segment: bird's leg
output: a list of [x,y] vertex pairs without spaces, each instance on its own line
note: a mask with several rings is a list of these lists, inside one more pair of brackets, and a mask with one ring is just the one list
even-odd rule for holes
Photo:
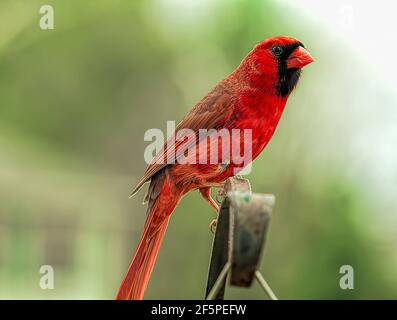
[[[219,206],[216,202],[211,196],[211,187],[204,187],[206,188],[201,188],[199,189],[201,194],[209,203],[214,209],[215,210],[217,215],[218,215],[219,211]],[[217,221],[216,219],[213,219],[209,225],[209,228],[212,233],[214,234]]]
[[222,203],[226,195],[225,191],[224,190],[225,183],[223,182],[219,182],[221,183],[212,183],[208,186],[218,188],[217,195],[216,193],[215,199],[219,206]]
[[213,198],[212,199],[211,192],[211,187],[204,187],[206,188],[201,188],[199,189],[201,194],[209,203],[214,209],[218,215],[219,210],[219,206]]

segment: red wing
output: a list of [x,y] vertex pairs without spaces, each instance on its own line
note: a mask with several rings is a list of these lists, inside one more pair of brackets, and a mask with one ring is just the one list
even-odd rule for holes
[[[233,98],[231,94],[226,92],[224,88],[219,84],[193,108],[179,124],[176,129],[176,131],[183,129],[190,129],[198,136],[199,129],[217,129],[222,128],[225,123],[230,117],[233,111]],[[182,141],[171,143],[175,138],[175,132],[167,141],[161,151],[157,154],[130,195],[134,195],[142,186],[146,182],[150,180],[152,176],[168,165],[167,163],[173,163],[173,160],[177,159],[179,155],[178,148],[183,142]],[[166,155],[172,156],[167,161],[163,161],[166,159]],[[186,150],[186,148],[181,149]]]

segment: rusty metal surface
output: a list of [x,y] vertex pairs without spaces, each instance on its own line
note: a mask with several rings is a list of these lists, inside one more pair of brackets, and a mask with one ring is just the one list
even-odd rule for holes
[[251,187],[249,181],[249,180],[243,178],[237,177],[228,178],[225,182],[224,190],[226,194],[230,192],[237,192],[235,191],[247,192],[251,193]]
[[226,276],[221,282],[217,280],[228,261],[231,265],[229,274],[230,284],[235,286],[246,287],[250,286],[255,276],[264,246],[268,226],[271,216],[271,211],[274,204],[274,195],[252,194],[250,185],[248,180],[240,178],[234,177],[227,180],[224,189],[226,196],[221,206],[214,238],[209,269],[206,292],[206,298],[215,284],[217,284],[216,293],[213,297],[213,299],[219,300],[224,298],[225,287],[226,283]]

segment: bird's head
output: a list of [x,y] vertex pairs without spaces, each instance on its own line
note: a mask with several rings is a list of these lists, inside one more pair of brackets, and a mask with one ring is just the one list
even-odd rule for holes
[[270,38],[258,43],[241,64],[246,66],[246,71],[250,81],[258,85],[263,86],[269,90],[274,89],[276,94],[282,97],[288,96],[296,86],[300,76],[302,68],[315,60],[312,57],[301,42],[293,37],[280,36]]

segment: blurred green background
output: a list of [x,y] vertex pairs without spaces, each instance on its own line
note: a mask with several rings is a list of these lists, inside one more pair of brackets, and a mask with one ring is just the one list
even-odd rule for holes
[[[396,99],[393,87],[355,48],[354,33],[349,39],[344,32],[332,32],[313,11],[301,11],[289,1],[252,1],[234,0],[212,1],[177,0],[123,1],[69,1],[0,0],[0,299],[112,299],[123,277],[144,223],[146,209],[141,204],[143,191],[129,201],[128,194],[145,169],[143,154],[147,142],[142,141],[145,131],[150,128],[165,129],[167,120],[178,120],[220,80],[234,69],[255,43],[274,35],[291,35],[301,40],[317,60],[304,71],[298,88],[291,97],[273,140],[254,164],[250,179],[255,192],[275,193],[277,200],[262,266],[263,273],[280,299],[344,299],[397,298],[396,203],[395,139]],[[215,214],[196,192],[185,197],[173,215],[146,296],[155,299],[202,299],[204,294],[210,249],[212,238],[207,226]],[[42,31],[39,27],[39,7],[44,4],[53,5],[55,12],[55,30]],[[40,265],[53,265],[55,272],[55,290],[43,290],[39,288]],[[250,289],[228,289],[226,298],[245,299],[261,299],[265,296],[256,284]],[[355,272],[354,290],[341,290],[339,268],[347,264],[352,265]],[[353,1],[350,6],[356,14],[352,30],[359,32],[361,20]]]

